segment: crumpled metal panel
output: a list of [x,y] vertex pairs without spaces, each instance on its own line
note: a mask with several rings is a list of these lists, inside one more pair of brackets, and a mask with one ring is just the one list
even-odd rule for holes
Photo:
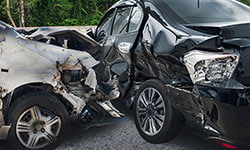
[[[83,69],[90,69],[100,63],[87,52],[68,49],[50,44],[45,43],[29,39],[20,34],[10,26],[0,21],[0,89],[0,95],[2,99],[9,93],[13,91],[17,88],[21,86],[33,83],[41,83],[48,84],[54,87],[54,92],[55,92],[61,95],[71,103],[73,107],[73,111],[77,114],[81,113],[82,110],[86,103],[86,100],[66,91],[67,90],[61,81],[61,72],[64,70],[70,70],[83,71]],[[87,76],[87,80],[95,81],[96,80],[96,76]],[[91,85],[96,87],[97,82],[95,82],[95,85]],[[46,33],[45,31],[44,35],[47,36]],[[81,35],[85,38],[82,39],[88,38]]]
[[99,64],[99,61],[96,61],[91,55],[86,52],[82,52],[51,45],[44,43],[30,40],[26,39],[16,32],[10,28],[6,28],[3,34],[6,40],[3,42],[1,42],[0,49],[1,49],[0,58],[1,69],[0,76],[0,86],[1,86],[8,91],[4,92],[7,93],[24,84],[40,82],[47,83],[55,87],[57,84],[56,78],[59,70],[61,69],[70,70],[81,70],[83,65],[87,68],[91,68]]

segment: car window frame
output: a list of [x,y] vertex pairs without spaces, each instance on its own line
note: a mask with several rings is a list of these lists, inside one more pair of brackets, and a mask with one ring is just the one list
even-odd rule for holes
[[128,31],[128,29],[130,21],[130,17],[132,13],[133,7],[133,5],[124,5],[126,6],[122,6],[116,7],[115,15],[113,17],[112,29],[111,34],[113,36],[122,34],[123,33],[114,34],[116,35],[113,34],[114,26],[115,21],[118,9],[127,8],[125,7],[130,7],[129,17],[127,27],[125,33],[129,32]]
[[116,14],[117,9],[115,8],[111,9],[104,15],[104,16],[101,20],[96,29],[95,34],[95,38],[99,37],[98,36],[100,26],[102,25],[104,21],[107,17],[109,15],[111,15],[109,14],[113,11],[112,15],[113,15],[110,20],[112,20],[110,22],[110,26],[111,28],[110,33],[105,36],[110,36],[112,32],[113,28],[114,19]]
[[[109,35],[114,36],[115,36],[113,33],[113,29],[115,21],[116,16],[117,14],[117,10],[122,8],[129,7],[130,7],[130,11],[129,16],[128,23],[126,28],[126,32],[117,34],[115,35],[118,35],[126,33],[130,33],[137,32],[139,29],[144,17],[143,17],[144,15],[143,10],[139,5],[135,4],[133,5],[127,5],[114,8],[116,9],[115,14],[113,17],[112,30],[111,34]],[[129,31],[131,30],[129,30],[132,17],[132,14],[135,8],[138,8],[139,12],[140,11],[142,15],[138,24],[137,23],[137,28],[133,30]]]
[[[96,29],[95,34],[95,38],[99,37],[98,36],[98,32],[99,32],[98,30],[103,22],[107,16],[108,15],[109,15],[111,11],[114,11],[112,15],[113,15],[110,22],[110,26],[111,30],[109,34],[105,35],[108,36],[115,36],[113,33],[114,26],[115,20],[117,13],[118,9],[124,8],[126,7],[130,7],[129,18],[128,23],[126,29],[126,30],[123,34],[126,33],[131,33],[135,32],[139,29],[144,17],[142,16],[140,19],[137,29],[133,30],[134,31],[129,31],[130,24],[131,20],[131,16],[133,12],[136,7],[141,11],[142,15],[144,15],[143,9],[137,4],[132,4],[134,5],[124,5],[115,7],[109,10],[102,19]],[[123,33],[118,33],[120,34],[115,34],[118,35],[119,35]]]
[[[133,7],[130,14],[129,22],[128,26],[127,33],[132,33],[138,31],[143,20],[144,16],[143,10],[140,6],[136,5],[133,5],[135,6],[131,6]],[[130,25],[132,17],[132,14],[135,8],[139,8],[138,9],[141,13],[142,16],[141,17],[138,24],[137,23],[137,28],[133,30],[130,31]]]

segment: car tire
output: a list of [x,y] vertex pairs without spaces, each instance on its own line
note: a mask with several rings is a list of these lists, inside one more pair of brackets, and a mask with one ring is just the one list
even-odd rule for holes
[[44,93],[35,93],[31,94],[24,95],[16,99],[11,106],[9,110],[8,123],[12,125],[7,139],[9,143],[11,149],[25,150],[27,149],[46,150],[55,149],[62,139],[66,133],[68,129],[68,114],[65,107],[57,98],[52,95]]
[[183,124],[176,110],[172,106],[167,94],[165,85],[161,81],[153,79],[154,80],[149,80],[142,85],[138,91],[135,98],[134,111],[134,117],[136,126],[138,131],[143,138],[147,141],[151,143],[157,144],[167,142],[175,138],[178,134],[182,128]]

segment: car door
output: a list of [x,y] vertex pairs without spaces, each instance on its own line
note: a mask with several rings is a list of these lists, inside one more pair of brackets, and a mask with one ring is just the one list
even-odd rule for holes
[[102,44],[103,48],[103,60],[105,68],[104,72],[105,72],[103,76],[107,79],[107,78],[111,79],[116,76],[119,80],[120,86],[125,92],[128,87],[131,80],[131,68],[133,63],[131,58],[133,51],[133,47],[136,41],[143,18],[143,12],[142,8],[138,5],[134,4],[135,5],[127,5],[122,7],[118,7],[108,13],[111,15],[113,12],[113,17],[114,18],[110,19],[111,24],[109,24],[111,28],[106,29],[105,31],[101,31],[105,23],[102,22],[101,25],[97,29],[97,41]]

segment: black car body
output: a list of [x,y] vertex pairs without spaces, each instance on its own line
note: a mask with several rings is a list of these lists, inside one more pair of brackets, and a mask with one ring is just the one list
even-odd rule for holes
[[152,0],[121,0],[112,6],[101,21],[92,37],[103,46],[103,54],[102,61],[105,67],[99,68],[104,72],[103,76],[103,80],[118,78],[120,88],[123,98],[129,98],[127,105],[133,104],[135,111],[135,121],[140,134],[148,141],[154,143],[159,143],[168,141],[174,138],[180,130],[183,124],[190,124],[209,136],[210,139],[214,139],[224,144],[221,145],[231,148],[238,148],[235,146],[249,146],[250,132],[250,65],[250,8],[247,6],[234,0],[177,0],[160,0],[156,1]]

